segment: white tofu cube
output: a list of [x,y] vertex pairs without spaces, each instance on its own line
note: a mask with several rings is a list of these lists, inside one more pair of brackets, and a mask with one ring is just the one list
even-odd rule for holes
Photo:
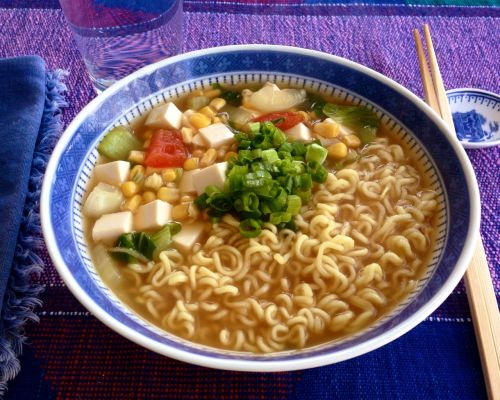
[[305,141],[312,140],[312,135],[311,131],[305,124],[301,123],[300,123],[285,131],[285,134],[290,137],[296,140],[303,140]]
[[183,193],[192,193],[196,192],[196,190],[193,181],[193,175],[199,171],[202,170],[198,168],[190,171],[184,171],[182,175],[182,177],[179,184],[179,190]]
[[169,102],[163,105],[152,109],[149,114],[146,120],[145,125],[148,127],[156,129],[179,129],[182,124],[182,113],[173,102]]
[[190,251],[192,249],[193,245],[199,242],[204,229],[204,222],[195,222],[191,224],[182,224],[181,231],[177,234],[173,236],[173,243],[176,248],[181,251],[186,252]]
[[222,123],[215,123],[199,130],[199,133],[205,141],[209,147],[218,148],[224,145],[228,145],[234,142],[234,135],[232,131],[228,127]]
[[148,230],[152,230],[160,228],[168,222],[172,220],[171,217],[172,206],[168,203],[160,200],[155,200],[151,202],[141,206],[137,210],[134,217],[134,228],[139,231]]
[[121,212],[103,215],[95,223],[92,232],[92,237],[95,242],[99,241],[110,242],[114,241],[122,234],[131,232],[133,229],[133,214],[129,210],[124,212]]
[[193,174],[193,183],[195,188],[198,195],[204,194],[205,188],[209,185],[213,185],[222,190],[226,179],[227,162],[221,162],[223,163],[218,163],[205,168]]
[[128,177],[130,168],[130,163],[127,161],[115,161],[107,163],[98,165],[94,168],[94,175],[97,181],[106,183],[111,185],[118,186],[122,183],[126,181]]

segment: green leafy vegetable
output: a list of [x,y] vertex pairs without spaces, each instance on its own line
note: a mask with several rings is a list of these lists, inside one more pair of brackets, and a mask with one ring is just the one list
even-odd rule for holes
[[227,90],[229,91],[224,91],[221,95],[222,98],[226,100],[227,103],[235,107],[239,107],[241,105],[242,101],[242,96],[240,92]]
[[129,155],[130,151],[142,149],[142,143],[126,126],[117,126],[107,133],[98,146],[97,149],[100,154],[112,160],[127,160]]
[[310,111],[314,111],[318,118],[322,118],[326,116],[323,112],[323,107],[325,106],[326,102],[319,96],[315,94],[308,93],[307,98],[307,107]]
[[123,234],[119,237],[116,246],[109,250],[112,256],[116,259],[127,263],[144,262],[155,259],[161,251],[166,250],[171,243],[173,236],[181,230],[180,224],[176,223],[168,223],[159,230],[152,234],[141,232],[134,232]]
[[167,250],[171,244],[172,238],[175,234],[179,233],[181,229],[181,224],[173,222],[165,225],[158,231],[151,235],[151,239],[155,245],[155,249],[153,253],[153,259],[157,259],[159,255],[162,251]]
[[363,144],[371,143],[376,137],[377,131],[379,124],[379,119],[376,114],[365,106],[353,106],[339,105],[328,103],[323,108],[324,114],[335,121],[355,131]]
[[[126,263],[133,263],[138,261],[151,260],[153,257],[153,253],[156,247],[150,236],[143,232],[135,232],[123,234],[119,237],[116,247],[109,250],[115,258]],[[131,252],[122,251],[123,249],[133,250]],[[139,254],[143,257],[138,257],[137,254]]]

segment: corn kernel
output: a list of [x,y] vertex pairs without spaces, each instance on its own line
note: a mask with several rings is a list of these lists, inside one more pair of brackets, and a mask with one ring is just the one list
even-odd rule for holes
[[217,123],[221,123],[222,121],[222,119],[218,116],[216,116],[212,118],[212,122],[213,124]]
[[177,175],[175,169],[171,168],[166,168],[162,173],[162,177],[164,182],[173,182],[177,179]]
[[180,190],[176,188],[161,187],[158,191],[157,194],[158,199],[165,201],[172,204],[178,203],[180,198]]
[[204,93],[204,95],[212,99],[215,98],[217,98],[218,95],[219,97],[222,93],[221,89],[212,89],[210,90],[206,90]]
[[125,202],[122,206],[121,209],[123,210],[134,211],[138,208],[142,201],[142,196],[138,194],[136,194]]
[[313,128],[314,132],[323,137],[328,138],[333,138],[338,136],[339,134],[339,125],[335,123],[327,122],[322,122],[315,124]]
[[138,193],[140,188],[139,189],[139,185],[136,182],[132,181],[127,181],[123,183],[122,183],[121,187],[122,193],[123,193],[125,197],[131,197]]
[[191,124],[196,128],[199,129],[209,126],[211,123],[211,119],[205,115],[201,113],[196,112],[191,115],[189,119]]
[[207,106],[205,106],[199,110],[199,114],[200,113],[204,115],[205,115],[211,119],[212,118],[215,116],[215,112],[211,107]]
[[218,111],[223,108],[226,104],[226,100],[222,98],[215,98],[209,103],[210,107],[216,111]]
[[346,135],[341,138],[342,142],[343,142],[350,148],[356,148],[360,146],[361,144],[361,142],[358,136],[356,135]]
[[184,170],[189,171],[196,169],[199,165],[199,158],[195,157],[191,157],[191,158],[186,159],[183,166]]
[[328,147],[328,155],[335,160],[340,160],[346,157],[348,150],[347,146],[343,143],[342,142],[338,142],[338,143],[333,144]]
[[149,138],[148,140],[147,138],[143,144],[143,148],[146,149],[149,147],[151,139]]
[[237,158],[238,154],[237,153],[233,151],[230,151],[226,153],[224,157],[224,161],[228,161],[229,159],[233,157]]
[[193,136],[193,129],[192,129],[188,127],[182,127],[181,131],[181,135],[184,143],[186,144],[190,144],[192,142]]
[[145,178],[146,169],[141,165],[135,165],[131,170],[130,175],[130,179],[140,185],[142,184]]
[[144,187],[154,190],[158,190],[163,184],[163,181],[161,176],[157,173],[153,173],[153,174],[147,177],[144,182]]
[[156,200],[156,195],[154,192],[150,191],[147,191],[142,194],[142,200],[143,204],[146,204]]
[[134,163],[139,164],[143,164],[144,162],[145,156],[145,152],[142,151],[132,150],[129,154],[128,160]]
[[217,150],[213,148],[209,148],[205,153],[200,160],[199,165],[202,168],[204,168],[211,165],[216,161],[217,157]]
[[219,161],[223,161],[225,156],[228,151],[228,146],[221,146],[217,151],[217,160]]
[[188,212],[189,204],[178,204],[180,205],[175,205],[172,209],[171,215],[173,220],[178,221],[182,221],[186,220],[190,217],[189,216]]
[[151,138],[153,134],[153,131],[151,130],[146,130],[143,134],[142,136],[144,140],[152,139]]

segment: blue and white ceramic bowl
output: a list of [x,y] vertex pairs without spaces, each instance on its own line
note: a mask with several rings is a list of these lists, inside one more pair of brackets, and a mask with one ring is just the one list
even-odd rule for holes
[[460,88],[447,91],[447,95],[457,137],[465,148],[481,148],[493,146],[500,144],[500,96],[494,93],[478,89],[470,88]]
[[[283,46],[247,45],[208,49],[177,56],[142,69],[112,86],[83,109],[63,134],[48,165],[42,193],[41,207],[43,231],[48,248],[55,265],[68,287],[86,308],[112,329],[133,341],[158,353],[187,362],[215,368],[250,371],[282,371],[314,367],[349,359],[377,348],[395,339],[417,325],[443,302],[460,280],[469,262],[477,239],[479,224],[479,200],[477,183],[468,159],[459,142],[435,113],[417,97],[393,81],[374,71],[350,61],[319,52]],[[124,306],[102,282],[93,267],[83,235],[80,206],[85,186],[97,155],[95,147],[105,132],[115,125],[125,123],[149,110],[157,103],[213,83],[264,82],[269,80],[277,83],[298,85],[366,105],[376,110],[384,123],[412,147],[419,146],[419,156],[442,189],[439,229],[436,249],[427,275],[412,295],[393,312],[368,329],[354,336],[307,349],[266,355],[246,354],[216,349],[189,342],[158,329]]]

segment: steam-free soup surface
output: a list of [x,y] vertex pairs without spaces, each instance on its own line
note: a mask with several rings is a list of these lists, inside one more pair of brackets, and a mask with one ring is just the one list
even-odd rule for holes
[[90,183],[85,208],[87,238],[96,268],[104,281],[125,304],[147,320],[170,333],[204,345],[240,351],[266,353],[308,347],[349,335],[368,327],[410,295],[425,272],[434,247],[435,228],[440,199],[414,152],[382,126],[375,115],[364,107],[340,105],[332,99],[268,84],[258,87],[208,88],[159,107],[118,134],[107,136],[99,148],[102,156]]

